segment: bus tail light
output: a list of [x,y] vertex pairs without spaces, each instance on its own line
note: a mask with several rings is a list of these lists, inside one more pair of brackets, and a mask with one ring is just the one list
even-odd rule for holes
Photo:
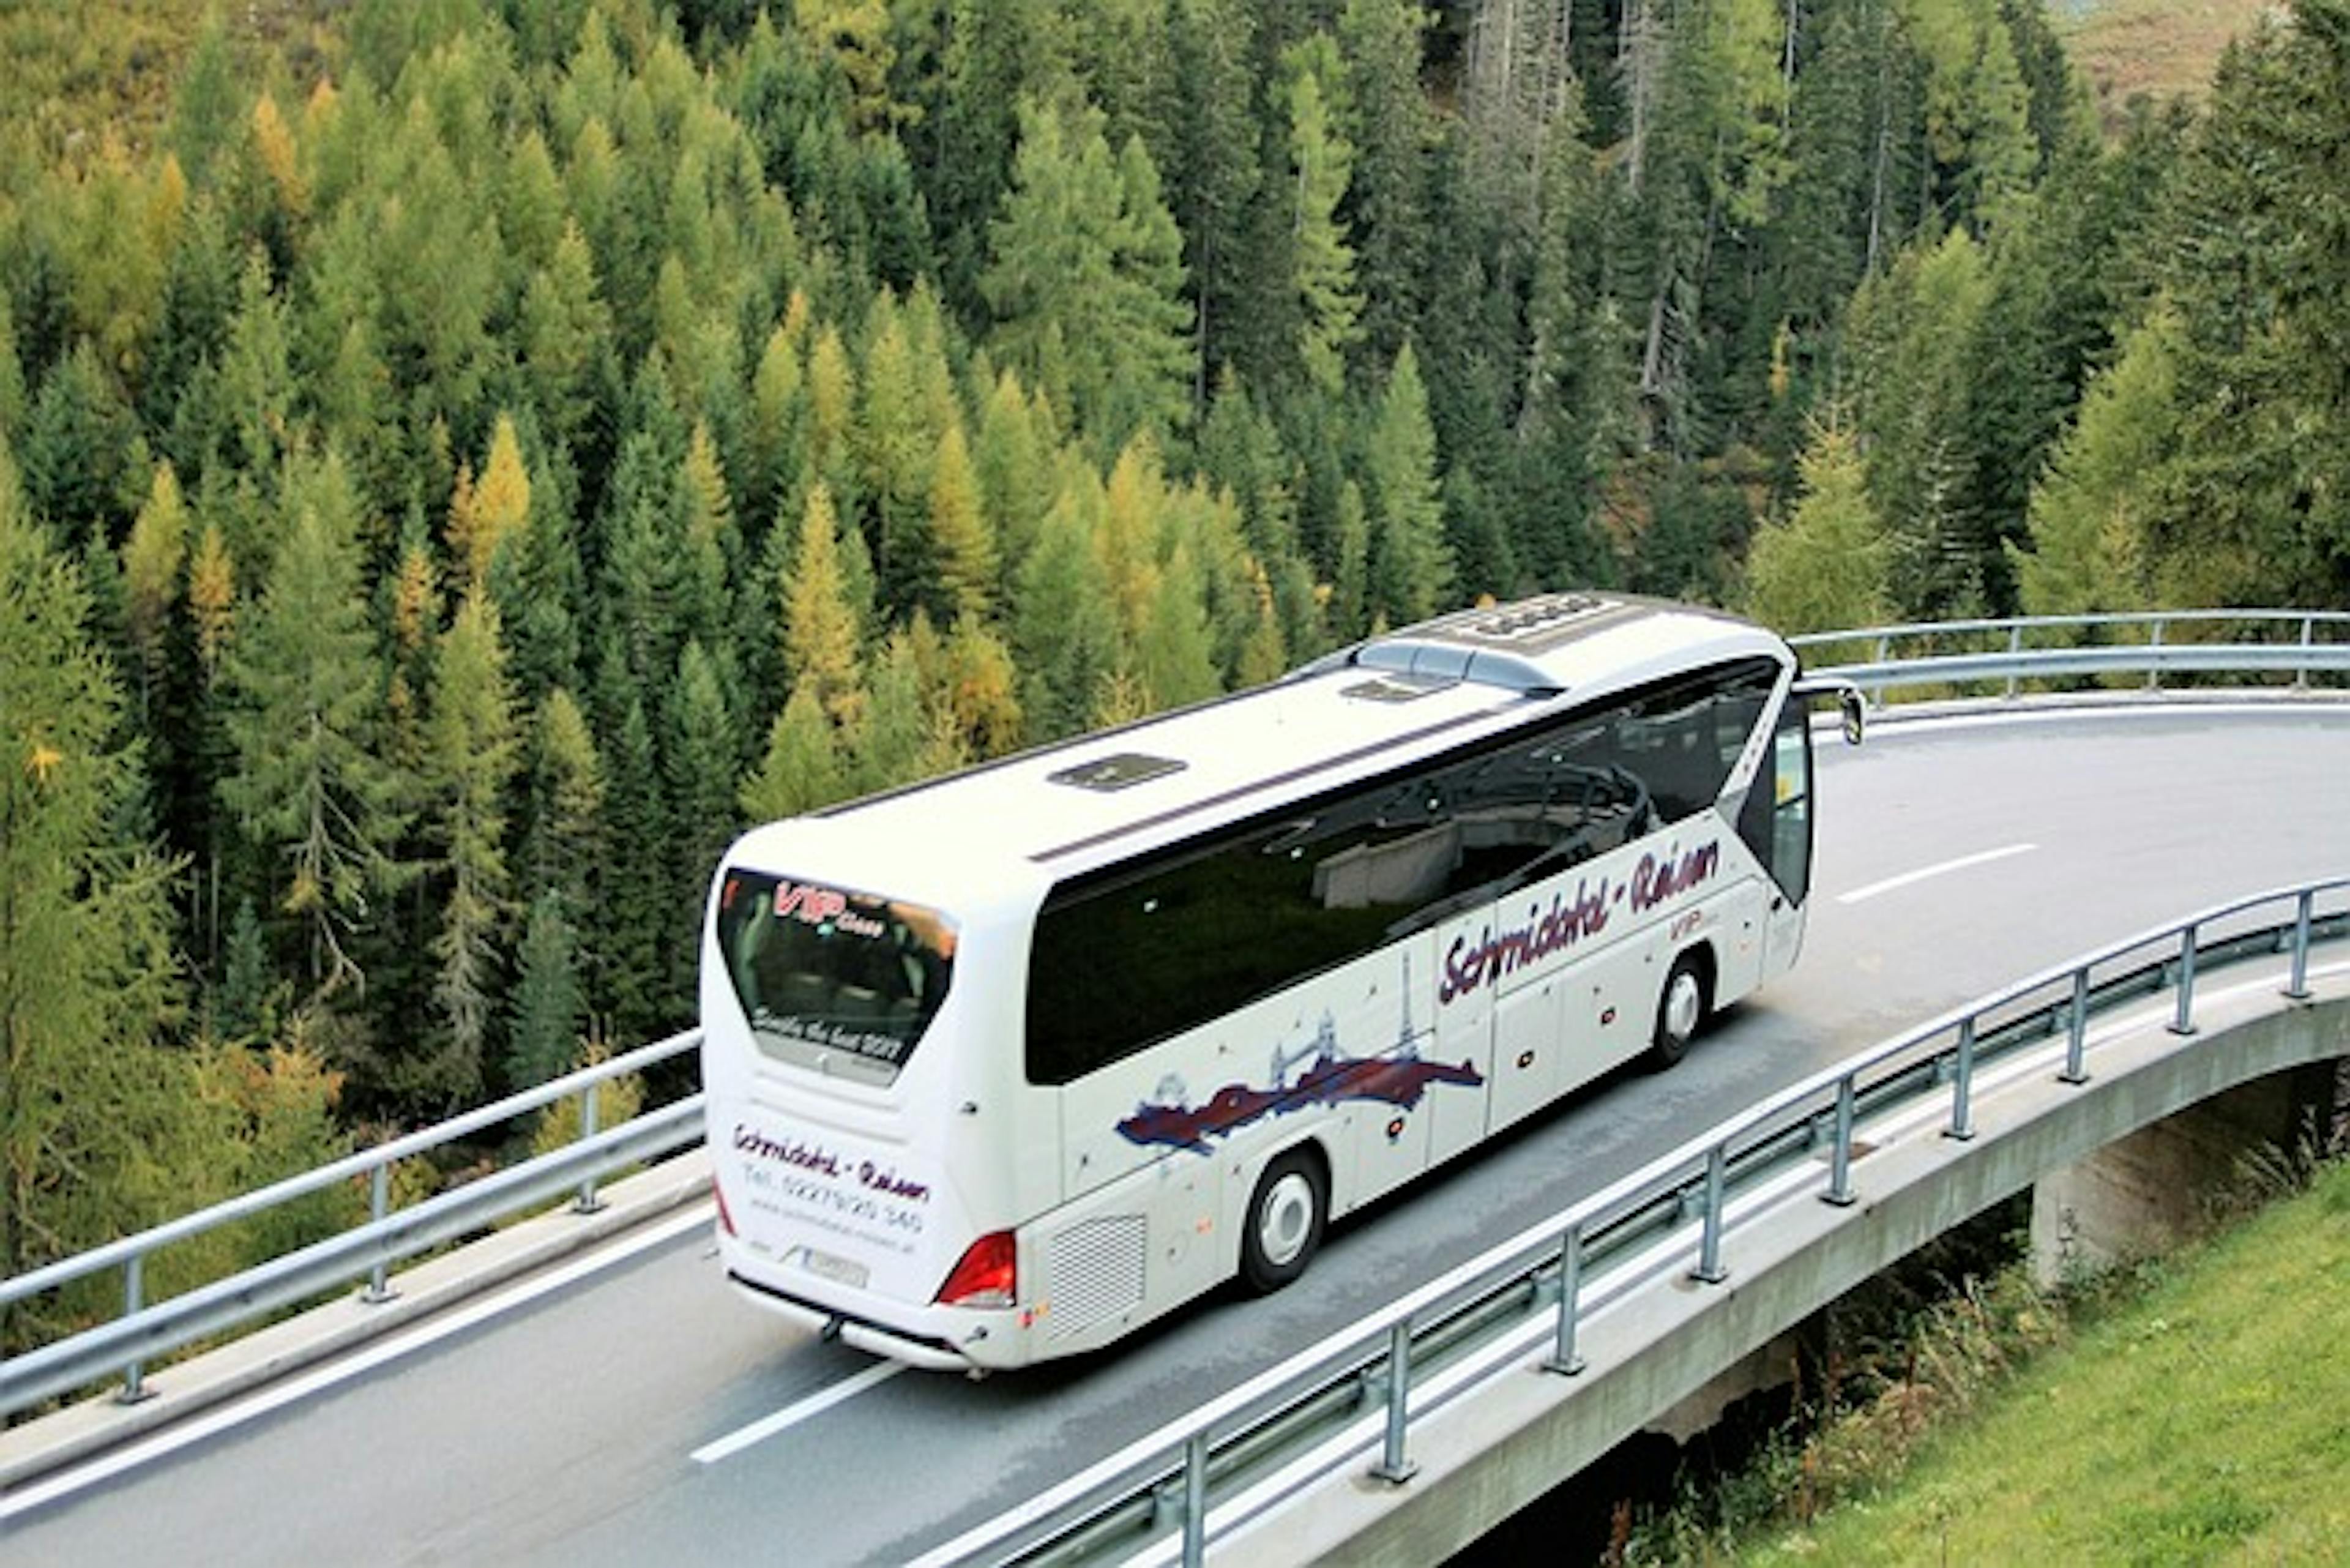
[[983,1236],[969,1248],[956,1264],[937,1294],[936,1304],[991,1308],[1010,1307],[1017,1299],[1016,1250],[1014,1231],[1003,1231]]
[[723,1189],[713,1178],[712,1191],[715,1201],[717,1222],[723,1233],[730,1237],[737,1237],[739,1233],[733,1220],[724,1198]]

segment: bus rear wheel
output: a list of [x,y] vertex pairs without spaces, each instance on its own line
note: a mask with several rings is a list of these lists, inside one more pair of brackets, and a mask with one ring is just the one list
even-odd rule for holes
[[1708,1014],[1710,1001],[1704,962],[1693,952],[1684,952],[1675,960],[1661,991],[1648,1061],[1656,1069],[1670,1068],[1681,1060]]
[[1266,1169],[1250,1200],[1241,1245],[1241,1277],[1245,1286],[1254,1293],[1268,1293],[1287,1285],[1302,1274],[1318,1248],[1326,1220],[1326,1184],[1318,1162],[1306,1151],[1292,1149],[1277,1158]]

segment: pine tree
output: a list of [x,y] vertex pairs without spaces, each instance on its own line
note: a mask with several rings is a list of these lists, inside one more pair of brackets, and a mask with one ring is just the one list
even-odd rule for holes
[[558,686],[539,701],[534,723],[528,764],[526,826],[522,837],[521,888],[530,904],[552,896],[575,932],[583,929],[595,902],[604,850],[606,793],[603,765],[586,717],[569,691]]
[[928,426],[912,348],[896,299],[885,291],[875,306],[864,362],[854,435],[859,460],[860,490],[875,509],[878,523],[868,536],[875,542],[881,601],[886,610],[900,614],[938,598],[938,561],[927,514],[937,432]]
[[508,669],[517,700],[533,704],[558,687],[577,689],[583,676],[583,622],[587,618],[585,576],[574,510],[554,483],[526,478],[530,498],[525,524],[504,535],[492,556],[484,587],[497,606],[509,656]]
[[938,704],[917,760],[925,776],[959,765],[968,757],[988,758],[1003,754],[1017,747],[1024,723],[1017,694],[1018,677],[1012,653],[1001,639],[974,615],[965,614],[955,621],[943,649],[944,701]]
[[429,732],[437,879],[445,888],[440,928],[431,949],[438,967],[433,991],[447,1044],[421,1075],[416,1090],[452,1106],[475,1096],[484,1080],[502,950],[499,940],[512,906],[512,879],[505,850],[506,791],[521,762],[496,607],[479,591],[467,595],[441,644],[435,667]]
[[1427,393],[1413,349],[1408,345],[1397,358],[1367,439],[1365,464],[1369,546],[1368,581],[1371,614],[1395,627],[1424,619],[1448,600],[1453,583],[1453,562],[1444,529],[1440,496],[1435,436],[1430,421]]
[[743,498],[745,518],[753,523],[777,517],[783,507],[795,500],[791,490],[808,460],[809,399],[805,361],[808,304],[806,295],[795,291],[784,320],[771,331],[762,349],[752,381],[747,479]]
[[157,709],[171,652],[169,642],[173,613],[183,596],[190,529],[190,514],[171,464],[157,464],[146,504],[140,510],[122,551],[127,628],[137,660],[139,710],[147,724],[160,727],[166,716]]
[[1784,635],[1882,625],[1891,605],[1888,580],[1890,556],[1884,530],[1872,506],[1855,434],[1832,421],[1817,427],[1802,460],[1804,497],[1786,520],[1766,524],[1754,539],[1748,566],[1748,613]]
[[68,538],[112,547],[147,477],[143,468],[132,471],[135,420],[88,339],[84,339],[47,376],[28,412],[18,450],[24,505]]
[[1328,587],[1327,619],[1332,634],[1342,642],[1365,636],[1373,630],[1374,608],[1371,581],[1371,537],[1368,514],[1360,485],[1350,477],[1341,486],[1336,510],[1333,570]]
[[[166,1153],[184,1145],[173,1127],[192,1100],[181,1059],[154,1044],[177,1010],[166,889],[172,870],[117,837],[118,811],[136,788],[136,758],[113,739],[122,700],[111,670],[84,632],[90,602],[79,578],[28,517],[14,468],[0,447],[0,1276],[13,1278],[160,1217],[183,1173],[172,1169]],[[0,1355],[18,1354],[93,1303],[68,1293],[0,1307]]]
[[1187,705],[1214,696],[1221,689],[1198,568],[1188,547],[1179,543],[1156,575],[1157,587],[1134,639],[1135,671],[1152,710]]
[[311,1007],[365,978],[349,945],[352,934],[376,917],[369,901],[406,879],[393,855],[407,823],[400,804],[404,785],[375,749],[382,719],[382,679],[361,598],[353,495],[338,461],[301,462],[288,486],[285,537],[265,586],[228,654],[229,729],[236,757],[222,793],[255,847],[264,853],[278,908],[301,926]]
[[1260,23],[1253,8],[1232,0],[1176,0],[1167,7],[1170,69],[1168,137],[1151,143],[1161,154],[1170,206],[1180,223],[1195,305],[1193,343],[1187,377],[1192,404],[1203,410],[1215,376],[1236,356],[1255,373],[1269,369],[1279,348],[1251,337],[1264,329],[1263,311],[1252,296],[1265,282],[1250,275],[1262,261],[1251,245],[1254,210],[1264,179],[1254,102],[1253,61]]
[[1908,250],[1888,274],[1866,285],[1851,307],[1846,332],[1858,389],[1855,423],[1867,463],[1872,503],[1897,533],[1898,611],[1919,619],[1981,609],[1984,566],[1999,548],[1988,520],[1969,514],[1964,503],[1972,493],[1964,466],[1970,452],[1960,441],[1970,368],[1982,349],[1980,335],[1991,285],[1982,250],[1963,229],[1953,229],[1934,244]]
[[2345,196],[2340,150],[2350,129],[2350,6],[2338,0],[2297,0],[2293,27],[2261,31],[2231,49],[2216,74],[2209,110],[2190,138],[2156,226],[2158,276],[2178,308],[2177,445],[2162,470],[2163,503],[2148,521],[2161,596],[2167,602],[2340,604],[2350,592],[2350,396],[2342,376],[2350,348],[2350,202]]
[[[272,496],[286,462],[287,441],[293,429],[294,386],[286,306],[273,286],[268,258],[257,246],[247,254],[216,395],[234,413],[235,459],[252,483]],[[261,542],[231,535],[228,541],[240,556],[266,559],[270,552],[257,547]]]
[[478,483],[463,470],[449,512],[448,544],[468,587],[478,589],[485,583],[494,554],[503,543],[530,524],[531,487],[512,415],[499,414]]
[[713,870],[743,825],[736,813],[736,785],[743,751],[742,734],[726,696],[718,663],[697,640],[690,639],[682,649],[668,701],[668,730],[661,758],[674,829],[667,848],[674,919],[668,945],[670,985],[673,994],[691,998],[698,956],[695,927]]
[[691,1002],[668,992],[669,945],[675,938],[677,919],[668,853],[668,835],[672,831],[652,722],[642,697],[631,696],[606,745],[604,857],[594,919],[591,1003],[619,1040],[651,1040],[675,1027]]
[[780,820],[832,804],[844,797],[843,768],[835,731],[818,698],[807,687],[796,687],[771,726],[762,762],[743,784],[737,800],[749,819],[760,822]]
[[1099,483],[1082,464],[1066,465],[1063,494],[1045,514],[1035,541],[1021,569],[1014,603],[1013,642],[1023,682],[1020,699],[1030,742],[1041,742],[1067,736],[1090,727],[1098,687],[1119,660],[1123,637],[1112,589],[1094,545],[1095,522],[1102,507]]
[[1114,159],[1094,113],[1067,127],[1057,109],[1025,105],[1014,185],[991,232],[991,263],[980,284],[996,320],[993,347],[1002,362],[1062,408],[1101,451],[1118,451],[1137,429],[1179,428],[1190,410],[1188,311],[1180,301],[1180,238],[1158,197],[1158,174],[1137,141]]
[[934,607],[950,618],[987,618],[993,606],[1001,573],[993,529],[983,504],[981,487],[960,421],[950,423],[938,445],[930,493],[930,537],[937,556],[940,589]]
[[[878,793],[918,779],[924,748],[932,727],[931,707],[910,635],[902,628],[890,633],[875,662],[868,714],[853,764],[858,789]],[[770,802],[793,798],[785,794],[792,786],[781,777],[759,786],[762,799]],[[777,766],[816,767],[820,778],[822,768],[803,739],[795,736],[794,743],[810,751],[808,761],[777,762]],[[779,716],[775,733],[780,736],[785,721]]]
[[1337,208],[1351,181],[1354,149],[1336,130],[1326,99],[1325,80],[1337,80],[1336,51],[1326,36],[1320,36],[1318,49],[1293,51],[1289,101],[1294,286],[1302,315],[1299,350],[1308,385],[1326,399],[1336,399],[1344,389],[1347,352],[1358,337],[1363,301],[1354,284],[1354,254],[1336,219]]
[[531,903],[517,958],[517,978],[509,1001],[507,1050],[504,1064],[505,1083],[515,1090],[546,1082],[566,1072],[578,1054],[588,1009],[577,936],[559,898],[546,893]]
[[601,296],[591,249],[576,219],[567,219],[548,265],[532,272],[521,302],[521,358],[550,434],[567,446],[577,447],[596,415],[599,363],[614,331],[611,316]]
[[1437,134],[1420,78],[1424,33],[1430,13],[1416,0],[1347,0],[1336,29],[1348,70],[1347,117],[1339,129],[1356,151],[1352,180],[1343,209],[1357,247],[1357,280],[1364,303],[1362,352],[1367,363],[1388,364],[1418,332],[1427,288],[1426,267],[1430,241],[1428,204],[1429,150]]
[[25,415],[28,406],[25,369],[20,357],[15,311],[5,291],[0,291],[0,443],[13,448],[22,431]]
[[998,554],[1006,588],[1035,540],[1039,524],[1055,499],[1054,448],[1056,442],[1049,410],[1026,394],[1015,374],[1004,370],[993,383],[983,404],[973,461],[980,487],[982,514],[995,524],[998,535]]
[[837,728],[852,732],[861,720],[865,698],[859,676],[859,632],[840,559],[836,523],[828,489],[820,483],[810,491],[800,527],[793,569],[782,586],[784,666],[795,689],[806,689]]
[[2036,616],[2075,615],[2154,607],[2156,557],[2152,524],[2160,508],[2164,465],[2177,448],[2179,433],[2178,361],[2184,327],[2174,310],[2160,309],[2126,339],[2116,365],[2089,385],[2074,430],[2065,437],[2031,501],[2030,553],[2011,547],[2023,610]]
[[741,575],[743,546],[725,475],[709,426],[696,423],[677,480],[682,530],[677,614],[684,637],[699,640],[716,663],[723,685],[731,693],[739,668],[737,594],[733,586]]

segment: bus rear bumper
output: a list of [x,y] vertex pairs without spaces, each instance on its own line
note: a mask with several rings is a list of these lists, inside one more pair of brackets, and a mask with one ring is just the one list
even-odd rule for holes
[[966,1355],[937,1342],[913,1338],[873,1324],[820,1308],[780,1293],[731,1271],[726,1277],[740,1295],[824,1338],[836,1340],[868,1353],[925,1370],[980,1374],[988,1369]]

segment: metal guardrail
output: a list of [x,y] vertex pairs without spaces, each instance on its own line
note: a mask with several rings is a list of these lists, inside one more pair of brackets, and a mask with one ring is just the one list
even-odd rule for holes
[[[1413,1397],[1445,1366],[1463,1368],[1471,1345],[1538,1313],[1555,1320],[1547,1371],[1570,1377],[1584,1368],[1575,1348],[1583,1286],[1662,1236],[1681,1236],[1692,1281],[1718,1285],[1729,1278],[1721,1260],[1731,1198],[1825,1155],[1828,1174],[1816,1196],[1834,1206],[1855,1204],[1856,1126],[1865,1115],[1946,1095],[1950,1107],[1943,1131],[1955,1140],[1973,1137],[1972,1083],[1977,1068],[2016,1048],[2064,1037],[2062,1083],[2090,1081],[2089,1019],[2166,991],[2175,995],[2171,1031],[2192,1035],[2197,974],[2224,963],[2285,955],[2283,998],[2305,1001],[2312,946],[2350,938],[2350,878],[2330,878],[2220,905],[2038,973],[1814,1074],[1195,1411],[1189,1417],[922,1559],[922,1563],[1079,1563],[1180,1546],[1186,1565],[1202,1561],[1211,1503],[1239,1492],[1283,1458],[1383,1405],[1386,1428],[1371,1477],[1399,1482],[1413,1472],[1409,1449]],[[2264,925],[2251,916],[2290,906],[2291,915]]]
[[[619,1169],[700,1142],[703,1096],[696,1094],[604,1131],[597,1127],[597,1089],[699,1048],[698,1029],[632,1051],[432,1127],[0,1283],[0,1307],[26,1301],[99,1273],[120,1270],[124,1283],[121,1316],[0,1363],[0,1417],[120,1374],[120,1401],[143,1398],[146,1362],[362,1278],[369,1281],[363,1300],[389,1302],[388,1270],[395,1263],[532,1210],[568,1190],[578,1213],[597,1210],[597,1183]],[[361,1226],[154,1304],[143,1301],[146,1262],[161,1249],[328,1189],[364,1179],[370,1190],[370,1218]],[[580,1100],[580,1135],[569,1144],[400,1210],[390,1209],[390,1174],[394,1166],[574,1096]]]
[[[364,1276],[367,1301],[390,1300],[386,1272],[396,1262],[515,1216],[576,1185],[578,1208],[593,1209],[596,1182],[625,1166],[698,1142],[700,1096],[603,1133],[595,1128],[594,1088],[603,1082],[668,1061],[699,1046],[699,1031],[689,1031],[449,1121],[42,1269],[0,1282],[0,1307],[26,1300],[103,1271],[122,1273],[122,1316],[0,1364],[0,1417],[120,1374],[126,1403],[142,1397],[145,1363]],[[1822,668],[1877,694],[1908,688],[2001,681],[2012,698],[2022,682],[2087,674],[2143,674],[2156,686],[2168,671],[2284,672],[2304,685],[2314,671],[2350,671],[2350,614],[2272,610],[2218,610],[1977,620],[1870,628],[1792,638],[1800,651],[1868,647],[1872,659]],[[161,1303],[145,1302],[145,1262],[163,1247],[360,1178],[371,1188],[370,1217],[363,1226]],[[582,1098],[581,1137],[576,1144],[400,1211],[389,1207],[391,1167],[572,1096]],[[2170,641],[2171,628],[2285,633],[2269,641]],[[1586,1243],[1603,1249],[1607,1238],[1591,1231]],[[2059,638],[2076,646],[2040,646]]]
[[[2142,674],[2146,690],[2159,691],[2167,673],[2290,674],[2297,688],[2306,688],[2315,674],[2350,672],[2350,613],[2262,609],[2220,609],[1983,619],[1887,626],[1797,636],[1788,639],[1808,661],[1815,654],[1845,658],[1819,670],[1854,681],[1877,701],[1897,690],[2002,683],[2005,697],[2017,698],[2025,681]],[[2192,634],[2188,641],[2173,639],[2181,628]]]

